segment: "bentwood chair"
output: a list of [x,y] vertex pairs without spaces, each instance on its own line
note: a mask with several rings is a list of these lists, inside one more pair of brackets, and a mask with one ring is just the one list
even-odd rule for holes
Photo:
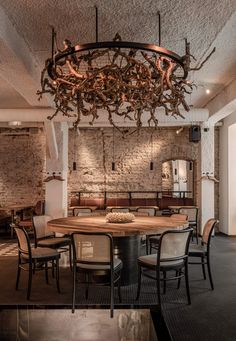
[[154,207],[147,207],[149,206],[145,207],[141,206],[139,208],[138,206],[136,210],[137,212],[148,213],[149,216],[155,216],[156,214],[156,208]]
[[[157,250],[159,246],[160,236],[162,234],[157,234],[149,237],[149,253],[151,254],[153,249],[156,250]],[[188,219],[188,216],[184,214],[172,214],[171,217],[173,219],[186,221],[187,223]],[[148,250],[148,248],[146,249]],[[148,255],[148,251],[147,252]]]
[[72,270],[71,251],[71,239],[68,237],[56,237],[54,232],[50,231],[47,225],[48,221],[52,220],[52,217],[47,215],[42,215],[40,216],[33,216],[34,240],[35,238],[35,248],[38,247],[44,247],[48,248],[57,249],[61,252],[68,252],[69,250],[69,256],[70,266]]
[[[157,292],[158,302],[161,309],[161,294],[160,283],[163,282],[164,288],[164,294],[166,290],[166,282],[172,280],[178,280],[178,286],[179,288],[180,279],[185,276],[185,282],[188,304],[191,304],[189,285],[188,274],[188,257],[189,245],[192,229],[186,229],[184,230],[170,230],[163,233],[160,237],[159,246],[157,254],[153,254],[139,257],[138,260],[138,284],[137,295],[136,300],[138,300],[140,295],[142,275],[152,279],[156,280],[157,286]],[[172,271],[171,275],[167,277],[167,272]]]
[[15,227],[15,231],[17,236],[18,242],[18,264],[16,284],[16,290],[18,290],[21,270],[25,270],[28,271],[28,280],[27,299],[29,300],[30,298],[32,282],[32,276],[36,271],[41,270],[45,270],[46,282],[48,285],[48,263],[50,263],[54,274],[54,268],[56,271],[56,278],[57,290],[60,294],[59,279],[59,261],[60,255],[57,251],[50,248],[41,248],[39,247],[35,248],[31,248],[29,237],[26,231],[23,227]]
[[214,286],[212,276],[210,262],[210,247],[211,237],[214,230],[214,229],[218,223],[218,220],[212,218],[207,221],[204,227],[203,232],[201,239],[201,243],[199,244],[191,244],[189,252],[189,257],[192,258],[200,258],[201,262],[194,262],[190,261],[189,264],[195,265],[196,264],[200,264],[202,267],[203,276],[206,281],[206,276],[205,265],[207,265],[208,272],[211,288],[213,290],[214,290]]
[[[75,312],[76,290],[76,280],[80,283],[86,284],[86,300],[88,297],[89,284],[110,285],[110,316],[113,317],[114,303],[114,284],[118,282],[118,291],[119,299],[121,302],[120,285],[122,262],[119,258],[114,258],[113,241],[111,234],[102,233],[76,232],[72,234],[73,260],[73,283],[72,306],[72,312]],[[98,282],[98,277],[104,280]]]
[[[184,214],[188,216],[189,226],[189,227],[193,228],[193,230],[195,233],[197,244],[198,244],[199,231],[198,230],[198,208],[196,207],[184,207],[184,206],[179,208],[179,214]],[[192,239],[194,235],[193,233],[192,237]]]
[[[148,213],[148,216],[155,216],[156,214],[156,208],[152,207],[148,207],[140,206],[141,207],[137,207],[136,212],[139,213],[144,213],[142,214]],[[148,254],[149,239],[150,237],[151,236],[147,235],[145,237],[144,235],[146,247],[146,254]]]

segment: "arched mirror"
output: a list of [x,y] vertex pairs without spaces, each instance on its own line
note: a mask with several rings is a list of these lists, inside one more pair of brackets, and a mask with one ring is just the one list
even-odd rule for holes
[[179,160],[170,160],[162,163],[162,191],[166,191],[171,193],[172,197],[193,198],[193,194],[194,186],[193,187],[194,179],[194,172],[193,161],[182,160],[178,159]]

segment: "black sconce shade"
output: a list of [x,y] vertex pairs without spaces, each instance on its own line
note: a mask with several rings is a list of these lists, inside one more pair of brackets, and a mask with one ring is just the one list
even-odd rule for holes
[[73,165],[73,170],[74,172],[77,168],[76,162],[74,160]]

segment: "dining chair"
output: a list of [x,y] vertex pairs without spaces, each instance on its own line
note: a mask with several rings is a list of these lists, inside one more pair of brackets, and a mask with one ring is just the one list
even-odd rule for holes
[[18,263],[16,283],[16,290],[18,290],[21,270],[25,270],[28,271],[28,278],[27,299],[29,300],[30,298],[32,282],[32,276],[36,271],[43,270],[45,271],[46,282],[48,285],[48,271],[49,267],[48,264],[51,263],[51,266],[56,273],[56,280],[57,290],[60,294],[59,277],[59,263],[60,253],[50,248],[39,248],[41,247],[33,248],[31,247],[29,237],[26,231],[23,227],[19,227],[15,226],[14,228],[17,236],[18,244]]
[[44,248],[43,247],[56,249],[60,252],[68,252],[69,250],[69,257],[70,267],[72,270],[72,265],[71,244],[71,238],[69,237],[56,237],[54,232],[50,231],[47,225],[48,221],[52,220],[52,217],[48,215],[41,215],[39,216],[33,216],[33,224],[34,234],[35,248],[40,247]]
[[[140,214],[147,214],[149,216],[155,216],[156,212],[156,209],[153,207],[147,207],[139,206],[141,207],[137,207],[136,212]],[[150,237],[154,235],[144,235],[142,239],[141,238],[141,243],[144,245],[146,245],[146,254],[148,254],[149,240]]]
[[[160,238],[161,234],[154,234],[156,235],[151,235],[149,238],[149,253],[151,254],[153,249],[156,250],[157,250],[159,246]],[[184,214],[175,214],[175,213],[170,216],[173,219],[179,220],[183,221],[182,220],[187,222],[188,220],[188,216]],[[147,253],[148,255],[148,250]]]
[[[156,280],[158,302],[161,310],[161,292],[160,283],[163,282],[164,294],[166,290],[166,282],[172,280],[178,280],[178,288],[181,277],[185,277],[185,282],[188,304],[192,304],[191,303],[188,274],[188,257],[189,245],[192,229],[186,229],[182,230],[171,230],[163,232],[160,237],[159,246],[157,254],[146,255],[138,257],[138,284],[136,300],[139,299],[141,288],[141,281],[143,276]],[[171,275],[167,277],[168,271],[172,271]],[[153,275],[153,270],[155,275]]]
[[26,210],[23,210],[22,218],[19,223],[19,226],[24,227],[29,235],[29,233],[34,233],[33,224],[32,219],[34,215],[40,215],[44,214],[45,208],[45,201],[41,200],[39,200],[35,205]]
[[138,206],[136,210],[137,212],[148,213],[149,216],[155,216],[156,214],[156,208],[154,207],[147,207],[149,206],[145,207],[141,206],[139,208]]
[[92,214],[92,209],[88,207],[84,207],[82,208],[76,207],[78,208],[74,208],[73,211],[73,216],[86,216],[86,215],[88,216]]
[[[179,208],[179,214],[184,214],[188,216],[189,226],[190,227],[192,227],[194,232],[195,232],[196,240],[198,245],[199,230],[198,232],[198,208],[196,207],[184,207],[184,206]],[[193,232],[192,237],[193,239],[194,234]]]
[[[122,265],[123,267],[122,261],[118,258],[114,258],[114,254],[113,239],[111,235],[107,233],[76,232],[72,234],[73,262],[73,282],[72,305],[72,312],[75,312],[76,290],[76,280],[78,279],[79,283],[86,284],[86,300],[88,297],[89,284],[104,285],[110,285],[110,316],[113,317],[114,305],[114,284],[118,282],[118,291],[119,299],[121,302],[120,284]],[[105,281],[95,282],[98,275],[103,280],[105,275]],[[82,273],[84,276],[79,282],[79,278]]]
[[197,262],[189,261],[189,264],[195,265],[199,263],[202,267],[203,276],[206,281],[206,276],[205,265],[207,265],[209,279],[210,281],[211,289],[214,290],[213,278],[212,277],[210,261],[210,248],[211,238],[214,230],[216,226],[219,222],[218,220],[212,218],[207,221],[204,226],[203,233],[201,239],[201,243],[199,244],[191,244],[190,246],[189,253],[189,257],[192,258],[200,258],[201,262]]

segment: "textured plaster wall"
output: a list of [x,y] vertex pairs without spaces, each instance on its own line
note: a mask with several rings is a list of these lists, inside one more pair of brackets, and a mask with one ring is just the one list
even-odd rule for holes
[[45,136],[43,132],[40,131],[40,133],[20,136],[6,136],[0,133],[0,205],[3,206],[14,203],[19,204],[35,203],[38,200],[44,198],[44,190],[43,179],[45,170],[46,148]]

